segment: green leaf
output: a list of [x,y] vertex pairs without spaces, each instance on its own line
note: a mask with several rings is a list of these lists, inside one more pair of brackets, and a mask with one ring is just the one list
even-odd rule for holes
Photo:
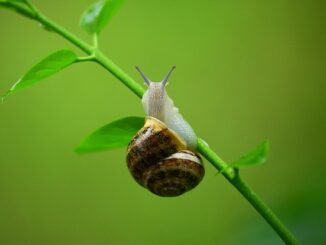
[[78,153],[84,153],[118,148],[127,146],[133,137],[139,130],[144,124],[144,118],[140,117],[126,117],[110,123],[102,127],[94,132],[85,139],[75,150]]
[[231,167],[238,168],[242,168],[256,166],[264,164],[266,161],[268,152],[269,144],[267,140],[259,145],[253,150],[247,154],[243,156],[238,160],[232,163],[231,162]]
[[88,8],[83,15],[80,22],[80,26],[86,31],[90,34],[98,34],[105,27],[112,17],[117,11],[122,4],[123,0],[100,0]]
[[27,87],[42,80],[43,79],[57,72],[77,61],[77,57],[73,51],[67,50],[60,50],[51,54],[37,64],[33,67],[14,84],[6,94],[5,96]]

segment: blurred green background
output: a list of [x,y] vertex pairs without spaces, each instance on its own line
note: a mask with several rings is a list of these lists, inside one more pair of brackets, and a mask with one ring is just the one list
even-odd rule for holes
[[[241,171],[245,178],[304,244],[326,244],[324,230],[326,224],[325,179],[326,93],[326,56],[325,1],[296,1],[228,1],[224,0],[178,1],[126,0],[124,6],[100,36],[100,48],[130,75],[143,83],[133,66],[138,65],[154,80],[160,80],[174,63],[178,66],[171,78],[168,91],[184,116],[217,153],[228,162],[234,160],[266,139],[270,140],[270,158],[265,166]],[[12,245],[29,244],[159,244],[282,244],[280,239],[239,193],[207,162],[205,179],[195,190],[176,198],[163,198],[155,196],[139,186],[128,172],[125,161],[125,149],[79,156],[72,151],[91,131],[113,120],[130,115],[143,116],[140,100],[103,68],[94,63],[81,63],[70,67],[43,82],[9,97],[0,109],[0,244]],[[0,50],[1,54],[0,93],[4,93],[24,72],[51,52],[63,48],[71,48],[82,54],[79,50],[57,35],[43,30],[36,23],[5,9],[0,9]],[[66,1],[49,1],[33,0],[37,7],[50,17],[88,41],[89,37],[78,26],[80,15],[92,0]]]

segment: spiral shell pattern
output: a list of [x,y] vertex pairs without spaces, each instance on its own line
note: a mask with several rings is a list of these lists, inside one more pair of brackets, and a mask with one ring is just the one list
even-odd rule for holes
[[200,156],[193,152],[189,151],[184,141],[175,133],[171,130],[162,122],[152,117],[147,117],[144,126],[136,135],[128,145],[127,154],[127,164],[130,171],[136,181],[141,185],[148,189],[152,192],[160,196],[178,196],[192,189],[202,180],[205,171]]

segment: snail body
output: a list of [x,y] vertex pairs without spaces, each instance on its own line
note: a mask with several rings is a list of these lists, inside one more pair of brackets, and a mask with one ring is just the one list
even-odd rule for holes
[[204,169],[201,158],[195,151],[197,139],[193,130],[190,126],[179,113],[177,108],[175,108],[173,102],[168,96],[165,90],[167,79],[174,68],[174,66],[161,83],[156,83],[152,82],[138,69],[146,82],[148,89],[142,99],[143,107],[147,115],[143,128],[139,130],[128,145],[127,154],[127,165],[132,175],[137,182],[152,192],[160,196],[178,196],[198,185],[204,175]]
[[190,149],[195,150],[197,145],[197,138],[195,132],[186,120],[182,116],[179,112],[179,109],[175,106],[173,101],[167,94],[165,87],[167,84],[168,79],[171,73],[175,69],[174,65],[171,70],[161,82],[157,83],[150,81],[138,67],[138,69],[142,75],[148,88],[143,97],[142,98],[142,102],[144,110],[147,116],[150,116],[156,118],[165,123],[167,127],[171,129],[178,134],[186,141],[187,145]]

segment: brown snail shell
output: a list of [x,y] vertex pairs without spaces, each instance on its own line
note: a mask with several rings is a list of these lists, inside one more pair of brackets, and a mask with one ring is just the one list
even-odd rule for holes
[[200,156],[188,149],[185,142],[174,132],[168,128],[164,123],[157,119],[152,117],[147,117],[144,126],[135,136],[128,145],[127,154],[127,161],[128,167],[132,175],[137,182],[154,193],[160,196],[177,196],[182,194],[198,185],[204,175],[204,168]]

